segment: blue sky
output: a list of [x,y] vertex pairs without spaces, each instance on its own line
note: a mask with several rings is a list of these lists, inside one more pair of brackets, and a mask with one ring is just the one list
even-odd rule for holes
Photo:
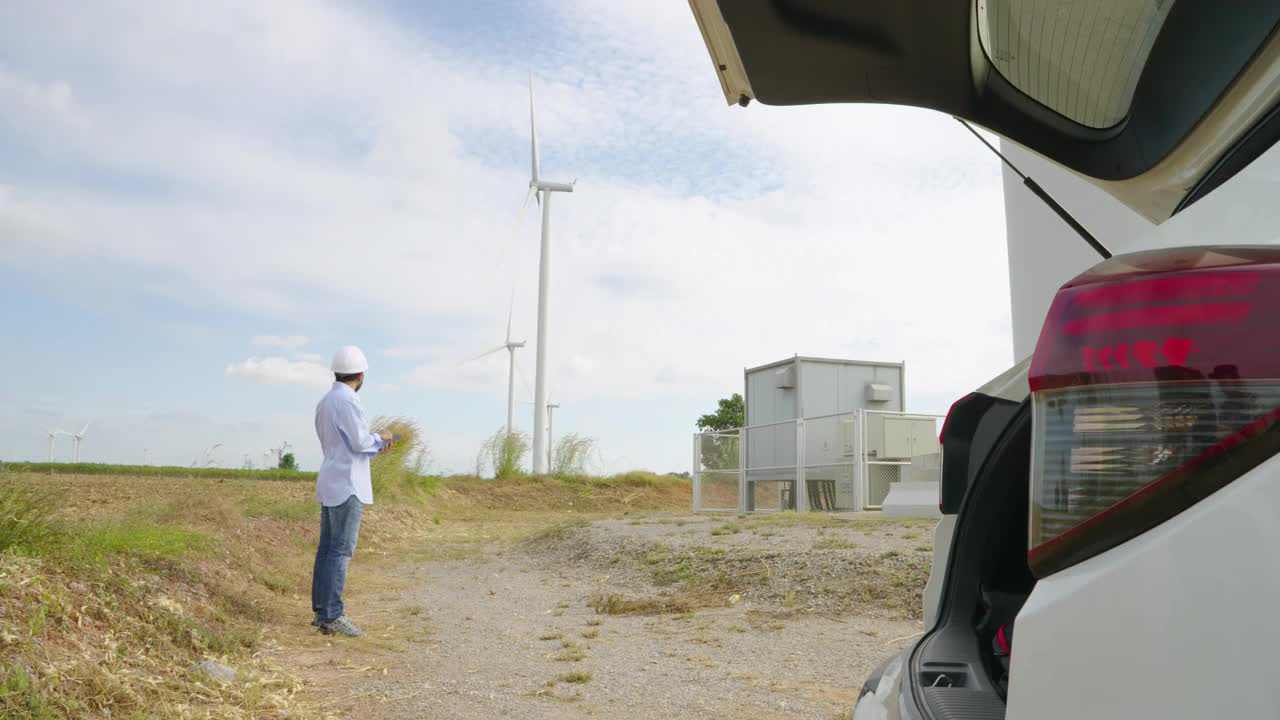
[[[5,3],[0,9],[0,288],[9,340],[0,351],[10,384],[0,403],[0,459],[42,459],[49,425],[72,429],[94,421],[81,455],[95,461],[189,463],[212,443],[223,443],[219,464],[236,465],[287,439],[308,468],[319,463],[310,412],[325,387],[323,367],[336,345],[353,342],[367,349],[372,365],[363,398],[371,413],[411,415],[425,427],[438,471],[465,471],[505,415],[505,357],[459,363],[501,342],[511,296],[517,338],[534,337],[538,217],[521,211],[528,171],[527,81],[534,73],[544,176],[579,182],[576,193],[555,198],[550,379],[559,430],[598,438],[601,470],[686,470],[693,421],[741,384],[741,369],[798,353],[908,362],[908,406],[936,412],[1011,362],[1000,168],[954,121],[927,112],[887,107],[727,108],[694,21],[682,2],[260,3],[234,0],[202,7],[144,1],[94,4]],[[518,355],[522,374],[532,382],[533,344]],[[522,403],[517,423],[529,430],[532,408]]]

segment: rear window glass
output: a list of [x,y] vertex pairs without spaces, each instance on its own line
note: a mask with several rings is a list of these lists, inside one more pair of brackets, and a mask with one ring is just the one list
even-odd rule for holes
[[1175,0],[1076,0],[1072,2],[1047,2],[1043,0],[977,0],[978,32],[983,49],[998,72],[1021,92],[1074,122],[1094,128],[1107,128],[1117,125],[1128,115],[1137,84],[1153,45]]

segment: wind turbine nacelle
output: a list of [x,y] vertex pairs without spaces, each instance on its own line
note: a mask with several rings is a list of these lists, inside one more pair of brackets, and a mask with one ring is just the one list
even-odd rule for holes
[[574,188],[574,183],[568,183],[554,182],[538,180],[536,183],[536,188],[541,191],[562,192],[573,192]]

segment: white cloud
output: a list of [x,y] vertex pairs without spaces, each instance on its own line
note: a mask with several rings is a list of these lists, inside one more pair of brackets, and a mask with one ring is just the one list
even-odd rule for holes
[[595,364],[591,357],[578,354],[572,354],[568,358],[559,368],[561,375],[567,379],[579,380],[589,376],[594,372]]
[[314,362],[271,356],[273,357],[255,357],[227,366],[224,373],[227,377],[243,379],[266,384],[296,384],[322,386],[333,382],[332,372],[325,366]]
[[286,352],[298,350],[310,343],[310,338],[306,336],[291,335],[287,336],[265,335],[259,335],[254,337],[252,343],[255,345],[276,348]]

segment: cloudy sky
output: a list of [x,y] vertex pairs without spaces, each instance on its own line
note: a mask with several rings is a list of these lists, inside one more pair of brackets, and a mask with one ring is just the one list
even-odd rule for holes
[[[437,471],[468,471],[484,438],[505,422],[505,352],[470,364],[461,361],[501,343],[512,297],[517,340],[535,333],[538,216],[521,210],[528,176],[528,75],[534,73],[544,177],[579,181],[574,194],[555,196],[549,378],[560,431],[597,437],[603,469],[687,470],[693,420],[742,385],[742,368],[797,354],[908,362],[908,409],[935,412],[1012,362],[999,164],[951,119],[924,111],[884,107],[728,108],[685,2],[519,1],[334,3],[289,1],[47,3],[35,1],[0,4],[0,291],[8,340],[0,349],[8,389],[0,399],[0,459],[43,459],[48,426],[76,429],[93,420],[82,454],[90,461],[190,463],[205,447],[221,441],[220,464],[234,465],[288,439],[306,468],[319,464],[311,419],[334,347],[349,342],[366,348],[372,365],[362,397],[371,413],[411,415],[425,426]],[[533,343],[519,354],[518,400],[532,400]],[[529,430],[533,408],[520,404],[517,423]]]

